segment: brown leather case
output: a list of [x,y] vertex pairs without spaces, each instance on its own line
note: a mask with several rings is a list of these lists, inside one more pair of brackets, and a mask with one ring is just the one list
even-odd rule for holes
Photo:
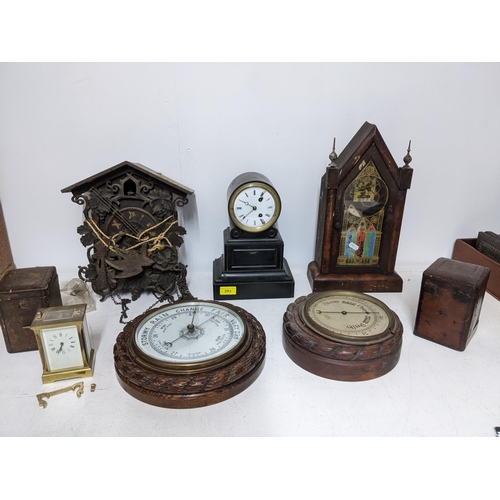
[[37,345],[34,333],[28,328],[31,324],[35,315],[39,308],[58,306],[62,305],[57,273],[55,267],[31,267],[33,268],[14,269],[9,271],[0,282],[0,326],[2,330],[7,350],[10,353],[37,350]]
[[477,330],[480,312],[490,272],[486,267],[445,258],[440,258],[423,272],[420,295],[414,331],[415,335],[459,351],[463,351]]

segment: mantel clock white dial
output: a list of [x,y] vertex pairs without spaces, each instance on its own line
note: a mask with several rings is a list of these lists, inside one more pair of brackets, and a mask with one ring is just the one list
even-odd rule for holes
[[254,172],[246,172],[236,177],[231,183],[228,188],[228,210],[231,223],[238,229],[251,233],[261,233],[270,229],[278,220],[281,210],[281,201],[279,195],[267,177],[261,174]]

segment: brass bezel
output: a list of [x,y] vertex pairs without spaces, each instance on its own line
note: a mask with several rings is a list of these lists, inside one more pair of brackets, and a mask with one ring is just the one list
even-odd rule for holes
[[[244,183],[236,188],[231,195],[228,202],[228,210],[230,219],[235,226],[244,231],[252,233],[259,233],[265,231],[274,225],[278,219],[281,212],[281,200],[279,194],[274,188],[274,187],[266,183],[258,181],[253,181]],[[254,187],[264,189],[270,193],[275,203],[275,212],[269,221],[263,225],[251,227],[241,223],[237,217],[234,210],[234,204],[237,197],[241,192],[249,188],[253,188]]]
[[[371,296],[359,292],[339,290],[329,290],[331,291],[320,292],[311,294],[299,305],[299,316],[305,326],[315,333],[325,338],[341,343],[352,345],[370,345],[382,342],[393,336],[396,325],[396,320],[392,311],[381,301]],[[389,319],[389,324],[386,330],[379,334],[371,336],[368,338],[350,336],[326,329],[320,325],[308,314],[307,310],[311,303],[328,296],[335,296],[341,295],[350,298],[361,298],[373,303],[382,309]]]
[[[172,374],[192,374],[220,368],[233,362],[244,354],[252,343],[247,321],[239,312],[238,308],[230,304],[198,299],[179,302],[161,307],[145,315],[134,329],[129,338],[131,351],[137,355],[137,362],[143,366],[162,372]],[[233,314],[237,315],[243,325],[243,332],[242,339],[232,349],[220,356],[213,359],[203,361],[186,363],[174,363],[157,359],[146,354],[138,345],[136,341],[136,335],[143,325],[153,317],[167,310],[191,305],[193,304],[200,304],[217,307],[228,310]]]

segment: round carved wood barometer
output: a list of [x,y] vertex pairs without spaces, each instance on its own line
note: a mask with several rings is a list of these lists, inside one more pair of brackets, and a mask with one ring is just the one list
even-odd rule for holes
[[131,395],[139,400],[152,405],[170,408],[192,408],[206,406],[226,400],[242,392],[256,380],[263,367],[265,356],[265,333],[260,323],[251,314],[239,307],[221,302],[200,300],[189,300],[167,305],[142,314],[126,325],[117,338],[114,350],[115,369],[121,386]]
[[288,306],[283,322],[283,345],[288,356],[300,367],[318,376],[341,381],[360,381],[373,379],[386,374],[397,365],[401,352],[403,328],[398,316],[381,301],[363,293],[340,290],[312,293],[304,297],[300,297]]

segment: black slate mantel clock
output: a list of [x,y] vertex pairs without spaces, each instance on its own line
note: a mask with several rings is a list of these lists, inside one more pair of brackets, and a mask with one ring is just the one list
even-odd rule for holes
[[315,253],[315,260],[309,264],[307,273],[313,292],[340,289],[362,292],[402,292],[402,279],[394,270],[407,190],[410,188],[413,169],[408,165],[412,160],[409,147],[402,167],[398,167],[376,126],[366,121],[339,156],[335,152],[335,145],[330,157],[331,161],[321,181]]
[[281,199],[270,180],[265,175],[255,172],[246,172],[237,176],[230,184],[227,191],[228,211],[230,226],[223,231],[224,254],[213,262],[213,287],[214,299],[232,300],[237,299],[270,298],[292,297],[294,292],[294,279],[284,255],[284,243],[278,228],[277,222],[281,211]]

